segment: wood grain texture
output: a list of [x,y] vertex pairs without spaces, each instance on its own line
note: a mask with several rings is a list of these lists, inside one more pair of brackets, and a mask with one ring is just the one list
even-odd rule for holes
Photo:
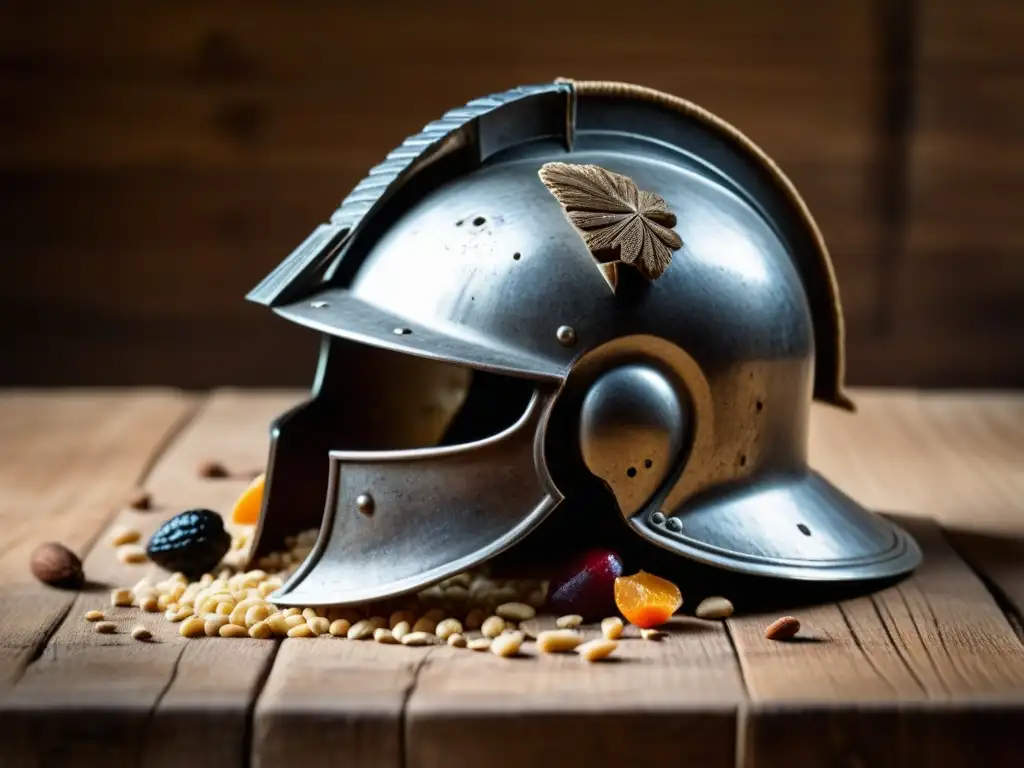
[[[638,765],[676,765],[685,763],[726,768],[736,764],[737,713],[745,698],[743,683],[728,636],[720,623],[678,618],[664,628],[669,635],[661,642],[643,641],[631,626],[610,662],[586,664],[576,655],[542,655],[531,642],[523,647],[522,658],[508,659],[444,647],[434,650],[419,673],[406,710],[405,740],[411,768],[426,768],[443,764],[520,766],[537,758],[539,744],[553,764],[569,766],[592,766],[612,755],[626,755]],[[586,639],[601,636],[597,627],[583,628]]]
[[1024,383],[1024,361],[1019,354],[998,354],[999,345],[1017,347],[1024,332],[1024,303],[1020,302],[1024,278],[1024,229],[1016,202],[1024,191],[1024,151],[1019,140],[1024,124],[1024,56],[1019,42],[1024,34],[1024,6],[1011,0],[985,3],[975,7],[952,0],[928,0],[918,3],[917,66],[914,76],[914,126],[909,162],[909,188],[905,249],[900,265],[893,275],[900,301],[894,306],[890,361],[904,377],[914,370],[921,383],[941,381],[948,386],[969,386],[987,382],[1017,387]]
[[[245,765],[248,711],[277,645],[271,641],[186,639],[159,614],[146,614],[135,608],[112,608],[107,589],[82,593],[41,653],[1,703],[6,721],[16,725],[8,758],[12,765],[178,765],[181,757],[166,748],[184,732],[202,748],[191,751],[190,765]],[[135,527],[147,538],[163,520],[185,508],[203,506],[226,512],[247,481],[243,479],[207,480],[197,477],[196,467],[203,458],[216,457],[230,467],[251,469],[265,463],[270,419],[295,402],[294,394],[246,395],[226,392],[214,395],[154,467],[145,483],[159,505],[151,511],[122,510],[113,524]],[[85,560],[86,573],[107,586],[132,586],[145,574],[160,572],[154,565],[122,565],[104,536]],[[116,635],[100,635],[83,618],[85,611],[98,607],[119,627]],[[140,622],[150,629],[155,640],[143,643],[130,638],[129,629]]]
[[[31,550],[44,541],[59,541],[84,557],[101,529],[118,509],[167,439],[191,413],[192,399],[171,391],[132,392],[98,391],[64,391],[55,393],[9,392],[0,397],[0,526],[4,532],[0,553],[0,616],[5,617],[0,630],[0,692],[16,679],[75,600],[75,593],[42,586],[29,573]],[[85,574],[92,579],[100,578],[87,565]]]
[[[301,12],[269,2],[191,2],[127,11],[104,1],[85,10],[67,1],[45,9],[22,3],[7,9],[0,40],[0,209],[9,212],[0,296],[6,349],[4,380],[40,385],[63,381],[162,382],[186,386],[306,384],[312,376],[316,339],[242,300],[245,293],[326,217],[367,170],[408,135],[453,106],[506,87],[560,77],[633,80],[690,98],[739,126],[776,159],[805,195],[834,252],[852,339],[865,340],[875,315],[881,252],[873,192],[878,182],[878,30],[871,4],[853,0],[816,5],[786,0],[767,9],[749,0],[731,7],[695,2],[670,5],[644,0],[629,10],[637,18],[658,18],[638,36],[620,34],[606,19],[621,10],[611,3],[590,4],[588,11],[532,0],[517,5],[515,14],[465,0],[437,8],[412,2],[354,8],[327,2],[305,3]],[[28,315],[37,320],[32,331],[13,321]],[[871,378],[872,370],[853,369],[854,378]]]

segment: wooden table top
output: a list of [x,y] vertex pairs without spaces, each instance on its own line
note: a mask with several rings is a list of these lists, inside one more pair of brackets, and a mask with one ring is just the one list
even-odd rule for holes
[[[203,458],[216,457],[235,467],[260,467],[266,458],[268,421],[301,397],[295,392],[222,391],[201,396],[166,390],[11,392],[0,394],[0,690],[0,721],[5,724],[2,766],[277,766],[315,762],[378,767],[523,766],[544,757],[553,765],[836,766],[1024,766],[1024,651],[1020,622],[1024,597],[1024,395],[856,391],[857,415],[814,407],[811,464],[864,504],[901,515],[924,549],[926,562],[911,578],[871,596],[795,610],[812,640],[796,644],[765,641],[762,628],[779,614],[737,616],[723,623],[684,619],[664,642],[625,641],[617,663],[586,665],[571,656],[508,660],[446,647],[412,648],[343,640],[187,640],[159,616],[144,615],[158,642],[138,643],[125,632],[101,636],[82,620],[86,610],[108,604],[107,587],[134,584],[146,567],[118,563],[103,531],[122,523],[150,532],[167,516],[196,505],[227,511],[246,481],[199,479],[194,468]],[[29,552],[43,540],[61,541],[84,555],[86,572],[97,588],[77,594],[41,586],[28,573]],[[128,492],[140,483],[152,492],[156,507],[144,513],[122,507]],[[124,630],[140,621],[139,609],[118,609],[114,618]]]

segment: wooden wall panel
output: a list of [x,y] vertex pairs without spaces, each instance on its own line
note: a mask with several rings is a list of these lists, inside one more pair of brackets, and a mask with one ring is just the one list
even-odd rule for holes
[[387,4],[187,1],[131,7],[105,0],[84,4],[65,1],[46,4],[6,3],[0,31],[0,204],[4,216],[0,272],[0,381],[24,384],[155,382],[186,385],[306,383],[315,356],[315,339],[243,301],[243,294],[326,217],[361,175],[401,139],[446,109],[492,91],[560,76],[636,81],[687,96],[736,124],[775,157],[804,193],[834,252],[850,331],[850,377],[855,383],[881,381],[862,350],[874,340],[886,258],[875,196],[881,179],[881,67],[877,5],[866,0],[713,3],[634,0],[625,15],[621,4],[591,2],[583,14],[578,6],[527,0],[509,8],[463,0],[434,4],[404,0]]
[[1024,386],[1024,62],[1024,3],[1007,0],[967,3],[956,0],[922,0],[919,4],[915,109],[905,250],[896,275],[899,300],[894,308],[892,334],[884,352],[899,383]]

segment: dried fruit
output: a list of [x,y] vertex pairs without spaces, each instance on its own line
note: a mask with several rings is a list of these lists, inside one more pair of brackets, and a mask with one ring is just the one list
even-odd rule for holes
[[801,626],[799,620],[791,616],[786,616],[778,619],[767,627],[765,631],[765,637],[772,640],[782,641],[792,639],[799,631]]
[[682,605],[683,599],[679,589],[669,581],[640,570],[636,575],[620,577],[615,580],[614,591],[615,602],[620,612],[632,623],[641,628],[651,628],[665,623],[676,611]]
[[734,608],[731,602],[725,598],[721,597],[709,597],[702,601],[697,607],[695,611],[696,616],[703,619],[716,619],[727,618],[733,614]]
[[550,581],[548,607],[557,614],[578,614],[587,620],[595,620],[615,612],[614,581],[624,573],[622,563],[617,554],[609,550],[598,549],[588,551],[570,561],[566,568],[557,573]]
[[163,524],[151,537],[147,546],[146,553],[151,560],[167,570],[180,572],[197,578],[202,574],[215,568],[230,546],[230,535],[225,531],[221,517],[216,512],[205,509],[191,509],[178,514]]
[[84,582],[84,574],[81,562],[77,555],[65,546],[54,542],[40,544],[32,553],[30,557],[30,569],[33,575],[40,581],[51,586],[63,588],[78,589]]
[[265,482],[265,474],[261,473],[256,477],[237,499],[232,510],[231,519],[233,523],[241,525],[257,525],[261,511]]

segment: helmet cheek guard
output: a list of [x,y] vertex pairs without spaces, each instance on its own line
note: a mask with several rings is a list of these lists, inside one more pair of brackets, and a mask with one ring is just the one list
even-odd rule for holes
[[744,573],[802,580],[839,581],[893,577],[917,567],[921,551],[901,528],[862,508],[807,466],[807,431],[812,398],[843,408],[843,326],[837,286],[822,236],[793,186],[760,150],[735,129],[691,103],[635,85],[563,82],[519,88],[469,103],[409,138],[351,192],[340,208],[250,294],[249,298],[325,336],[313,397],[276,422],[255,556],[274,550],[287,535],[319,523],[319,539],[307,559],[272,600],[281,605],[347,604],[410,593],[491,558],[527,537],[562,501],[596,478],[610,491],[629,532],[683,557]]
[[681,462],[683,451],[689,447],[689,433],[692,422],[689,405],[660,371],[651,365],[634,363],[615,368],[603,374],[592,384],[583,400],[579,423],[579,441],[583,462],[589,471],[604,482],[614,496],[621,514],[627,518],[644,508],[657,491],[662,487]]

